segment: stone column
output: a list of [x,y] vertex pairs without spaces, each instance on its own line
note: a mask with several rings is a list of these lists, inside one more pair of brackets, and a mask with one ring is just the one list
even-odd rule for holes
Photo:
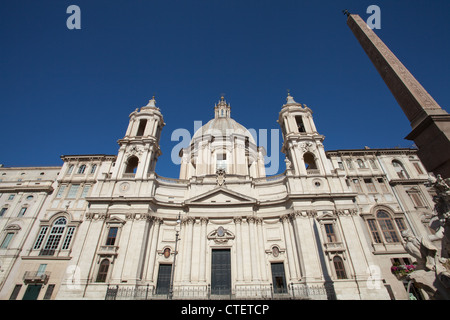
[[255,223],[256,219],[254,216],[250,216],[246,218],[249,226],[249,233],[250,247],[251,251],[250,253],[251,257],[252,271],[252,280],[260,280],[260,266],[258,262],[257,251],[257,241],[255,229]]
[[156,258],[157,244],[158,243],[160,226],[164,220],[160,219],[162,218],[152,217],[152,221],[151,236],[150,234],[151,239],[151,243],[149,247],[150,248],[147,256],[149,257],[149,261],[148,262],[146,275],[147,276],[143,277],[152,282],[153,280],[154,270]]
[[183,260],[184,258],[184,263],[182,264],[183,268],[183,273],[182,280],[185,281],[190,281],[191,279],[192,256],[192,249],[193,231],[193,227],[195,222],[195,218],[191,217],[187,217],[183,222],[185,225],[185,233],[184,237],[186,238],[184,249]]
[[265,254],[265,244],[263,234],[263,219],[261,218],[257,218],[256,220],[258,239],[258,250],[257,252],[259,261],[260,269],[261,280],[265,281],[266,279],[267,281],[267,274]]
[[206,281],[206,257],[207,253],[206,250],[207,236],[207,232],[206,227],[208,222],[208,218],[200,218],[201,229],[200,240],[200,256],[199,277],[199,281],[203,282]]
[[298,265],[299,267],[296,251],[296,245],[291,234],[290,217],[289,215],[283,215],[281,218],[283,231],[284,233],[284,237],[287,254],[288,263],[290,276],[290,280],[300,280],[300,275],[298,271]]
[[237,267],[237,281],[242,281],[243,279],[243,264],[242,249],[243,243],[241,226],[242,222],[242,217],[234,217],[234,222],[236,226],[236,245],[237,255],[236,259]]

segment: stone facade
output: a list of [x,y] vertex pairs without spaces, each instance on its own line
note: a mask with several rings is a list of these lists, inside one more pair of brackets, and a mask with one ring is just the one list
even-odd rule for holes
[[[390,271],[393,263],[406,263],[412,259],[403,248],[400,232],[405,228],[420,236],[434,236],[428,224],[432,214],[433,203],[427,187],[428,176],[414,149],[371,149],[324,151],[324,137],[316,129],[311,110],[289,96],[280,111],[278,120],[284,137],[282,151],[286,156],[286,172],[273,176],[266,176],[263,162],[265,150],[257,145],[246,129],[231,118],[231,108],[222,97],[214,109],[214,118],[195,134],[189,147],[181,151],[180,179],[164,178],[155,173],[156,160],[160,154],[159,140],[164,123],[163,117],[153,98],[148,105],[131,112],[129,125],[116,155],[65,155],[62,168],[49,168],[53,174],[29,225],[18,230],[10,244],[0,249],[2,269],[0,299],[166,299],[169,295],[176,299],[250,298],[311,299],[408,299],[405,285]],[[14,222],[7,219],[9,213],[0,218],[2,242]],[[2,201],[16,189],[4,189],[9,182],[1,181]],[[9,171],[20,172],[20,168],[1,168],[0,172]]]

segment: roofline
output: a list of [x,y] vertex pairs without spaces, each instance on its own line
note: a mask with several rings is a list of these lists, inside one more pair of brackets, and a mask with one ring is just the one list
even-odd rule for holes
[[60,157],[62,160],[70,158],[103,158],[110,157],[117,158],[117,155],[98,154],[97,154],[82,154],[78,155],[61,155]]
[[1,168],[0,166],[0,170],[6,169],[7,170],[14,170],[35,170],[39,169],[41,170],[56,169],[60,170],[62,166],[38,166],[20,167],[8,167],[2,166]]
[[413,148],[377,148],[373,149],[369,148],[366,148],[362,149],[347,149],[329,150],[324,152],[327,153],[342,153],[363,152],[372,153],[383,152],[410,152],[417,153],[419,149]]

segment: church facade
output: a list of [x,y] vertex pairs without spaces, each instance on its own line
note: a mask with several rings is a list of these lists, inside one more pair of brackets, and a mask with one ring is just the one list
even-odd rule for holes
[[[439,240],[439,235],[429,227],[433,217],[433,201],[426,184],[429,177],[414,149],[361,149],[325,151],[323,136],[316,129],[311,110],[288,95],[286,103],[281,107],[278,120],[283,136],[282,152],[286,155],[286,171],[274,176],[266,176],[264,164],[265,149],[257,145],[247,129],[231,118],[231,106],[222,98],[214,107],[214,118],[195,133],[189,146],[179,151],[181,161],[179,179],[161,177],[155,171],[164,120],[154,98],[145,106],[132,112],[125,136],[119,140],[118,155],[64,155],[62,167],[38,168],[1,168],[0,196],[0,299],[212,299],[219,298],[242,299],[408,299],[411,292],[419,298],[426,298],[422,292],[402,280],[392,267],[413,266],[413,260],[403,248],[401,232],[410,229],[416,236]],[[29,171],[36,173],[24,183],[19,177]],[[47,180],[39,180],[42,174]]]

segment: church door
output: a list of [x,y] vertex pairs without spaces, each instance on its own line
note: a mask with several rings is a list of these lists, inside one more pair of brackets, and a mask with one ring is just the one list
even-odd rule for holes
[[160,264],[159,266],[158,279],[157,278],[156,294],[167,294],[169,293],[171,277],[172,268],[172,264]]
[[272,276],[273,286],[273,290],[275,294],[280,293],[278,294],[287,293],[286,279],[285,276],[284,264],[282,263],[271,263]]
[[212,250],[211,280],[211,294],[216,295],[229,295],[231,292],[231,264],[230,249],[218,249],[216,250]]

